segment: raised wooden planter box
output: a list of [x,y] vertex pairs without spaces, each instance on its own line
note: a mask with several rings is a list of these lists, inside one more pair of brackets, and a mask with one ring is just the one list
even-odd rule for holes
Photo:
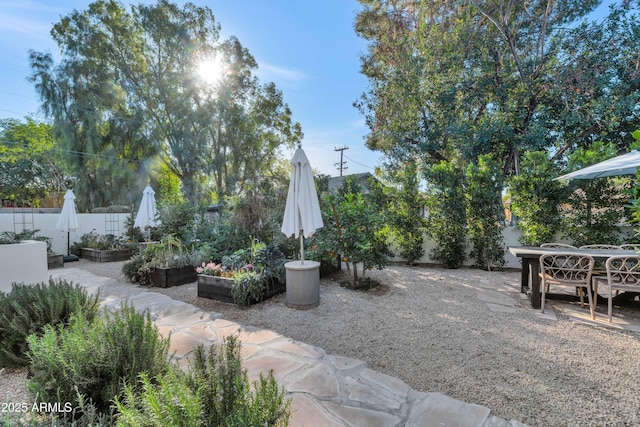
[[102,263],[107,262],[123,261],[131,258],[134,254],[134,249],[106,250],[99,250],[88,248],[81,248],[81,257],[90,261]]
[[[230,278],[198,274],[197,277],[197,296],[199,297],[217,300],[229,303],[233,303],[235,302],[231,292],[234,280]],[[278,282],[275,286],[271,286],[263,292],[261,301],[263,301],[284,292],[286,289],[286,285]],[[250,297],[249,303],[254,304],[259,302]]]
[[47,255],[47,261],[48,269],[62,268],[64,265],[64,258],[63,254],[59,254],[56,253]]
[[197,274],[193,266],[188,265],[188,266],[173,268],[168,268],[156,267],[152,272],[151,278],[153,286],[161,287],[165,288],[184,284],[194,282],[197,280]]

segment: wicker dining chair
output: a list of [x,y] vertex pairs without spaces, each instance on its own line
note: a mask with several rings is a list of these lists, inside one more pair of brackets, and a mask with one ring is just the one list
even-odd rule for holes
[[620,244],[620,249],[629,250],[633,250],[637,252],[640,252],[640,244],[622,244],[621,246]]
[[565,254],[560,253],[556,254],[545,254],[540,257],[540,274],[541,284],[540,288],[542,292],[541,301],[541,312],[544,313],[546,295],[549,285],[558,286],[569,286],[579,289],[581,307],[584,307],[584,288],[587,289],[589,304],[592,316],[594,308],[592,303],[591,286],[591,281],[594,264],[594,260],[592,256],[585,255]]
[[[544,243],[540,244],[541,249],[542,248],[558,248],[573,249],[577,249],[577,247],[573,245],[565,243],[555,242],[547,242],[549,243]],[[549,285],[547,285],[546,288],[546,292],[549,292]],[[578,291],[577,287],[575,291]]]
[[618,250],[622,248],[618,245],[602,244],[593,244],[589,245],[585,245],[578,247],[581,249],[591,249],[610,250]]
[[548,243],[544,243],[540,244],[541,249],[542,248],[572,248],[574,249],[578,247],[569,244],[556,242],[550,242]]
[[[640,292],[640,256],[615,256],[608,259],[605,264],[606,272],[606,277],[602,276],[598,276],[594,277],[594,288],[593,305],[595,308],[597,301],[598,283],[602,282],[607,285],[608,309],[608,320],[612,323],[613,290],[619,291]],[[595,321],[595,312],[592,310],[592,317]]]

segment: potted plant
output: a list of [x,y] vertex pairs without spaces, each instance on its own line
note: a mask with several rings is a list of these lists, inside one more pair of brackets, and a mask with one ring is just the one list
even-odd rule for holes
[[198,274],[198,283],[197,287],[198,297],[214,299],[226,302],[233,302],[240,305],[245,306],[264,300],[283,292],[286,288],[284,281],[284,254],[275,246],[270,246],[254,241],[251,248],[240,250],[224,257],[221,263],[203,263],[195,269]]
[[127,260],[132,257],[135,252],[137,247],[137,243],[119,236],[115,236],[110,234],[106,235],[100,235],[94,229],[90,233],[83,234],[79,243],[74,244],[74,251],[79,251],[79,255],[84,258],[94,262],[110,262]]

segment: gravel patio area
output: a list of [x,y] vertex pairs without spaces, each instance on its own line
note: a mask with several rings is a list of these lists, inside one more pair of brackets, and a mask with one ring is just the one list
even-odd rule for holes
[[[352,357],[366,361],[371,368],[401,379],[417,390],[428,392],[437,391],[454,398],[488,407],[498,417],[517,420],[532,426],[623,426],[640,425],[640,385],[638,367],[640,356],[640,332],[616,329],[607,326],[578,323],[567,313],[581,309],[573,303],[552,301],[544,315],[530,307],[528,299],[519,292],[520,272],[489,272],[467,268],[455,270],[427,267],[391,266],[383,270],[369,272],[370,276],[384,285],[366,292],[347,289],[338,284],[339,275],[321,280],[321,304],[310,311],[287,308],[284,294],[244,310],[234,305],[196,297],[196,283],[165,289],[151,289],[206,310],[222,313],[224,318],[241,324],[268,328],[286,336],[324,349],[327,353]],[[65,268],[83,268],[99,275],[124,280],[121,270],[122,262],[101,264],[83,261],[65,264]],[[640,323],[640,308],[613,309],[617,319]],[[604,319],[607,307],[599,306],[599,316]]]

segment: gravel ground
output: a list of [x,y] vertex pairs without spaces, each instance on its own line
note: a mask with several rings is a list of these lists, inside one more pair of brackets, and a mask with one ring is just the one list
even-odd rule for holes
[[[497,417],[517,420],[532,426],[640,426],[640,333],[622,331],[609,328],[575,323],[561,313],[566,302],[552,301],[558,320],[541,318],[519,291],[520,272],[488,272],[470,269],[447,270],[438,268],[392,266],[380,271],[372,271],[369,275],[383,285],[370,291],[355,291],[339,286],[339,275],[321,280],[321,304],[313,310],[296,310],[287,308],[284,294],[244,310],[234,305],[196,297],[196,284],[153,290],[192,304],[204,310],[222,313],[226,320],[271,329],[288,337],[325,349],[327,353],[348,356],[366,361],[371,368],[401,379],[419,391],[439,392],[454,398],[489,407]],[[83,268],[98,274],[123,280],[120,268],[122,263],[98,264],[82,260],[65,266]],[[502,301],[496,308],[506,308],[492,311],[484,298],[487,290],[499,290]],[[616,317],[640,321],[640,308],[616,309]],[[6,394],[4,383],[8,374],[0,372],[0,403]]]

